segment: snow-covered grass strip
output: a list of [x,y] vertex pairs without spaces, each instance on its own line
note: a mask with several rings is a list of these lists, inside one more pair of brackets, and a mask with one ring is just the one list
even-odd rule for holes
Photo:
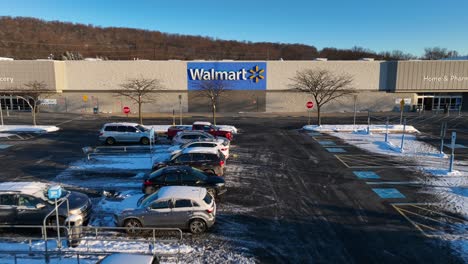
[[23,125],[2,125],[4,126],[0,126],[0,132],[18,132],[39,133],[43,133],[54,132],[59,130],[59,127],[55,126],[43,126]]
[[[303,126],[304,130],[320,132],[326,133],[333,132],[348,132],[363,131],[367,131],[368,125],[340,125],[322,125],[321,126],[315,125],[307,125]],[[369,128],[370,132],[377,133],[386,133],[386,125],[370,125]],[[404,125],[388,125],[388,129],[389,133],[402,133]],[[412,126],[406,124],[405,131],[408,133],[419,133],[419,131]]]

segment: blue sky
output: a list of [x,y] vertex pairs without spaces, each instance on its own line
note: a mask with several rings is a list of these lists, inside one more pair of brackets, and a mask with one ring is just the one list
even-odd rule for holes
[[284,0],[280,1],[270,0],[240,1],[206,0],[150,0],[144,1],[74,0],[0,0],[0,15],[37,17],[47,20],[56,20],[95,25],[105,27],[110,26],[140,28],[172,33],[209,36],[221,39],[309,44],[319,48],[327,47],[348,48],[359,46],[378,51],[398,49],[418,55],[422,54],[425,47],[438,46],[457,50],[463,55],[468,54],[468,0],[393,0],[389,1],[373,0],[325,0],[321,1],[309,0]]

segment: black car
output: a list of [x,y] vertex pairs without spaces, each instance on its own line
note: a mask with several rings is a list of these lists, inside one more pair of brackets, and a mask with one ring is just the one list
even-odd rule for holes
[[226,159],[224,155],[218,150],[208,150],[205,148],[189,148],[182,151],[183,152],[178,153],[171,157],[171,159],[165,162],[161,162],[154,164],[152,171],[154,171],[167,166],[186,165],[196,168],[207,173],[211,173],[220,176],[224,175],[224,168]]
[[226,192],[225,182],[223,178],[212,174],[208,174],[189,166],[171,166],[162,168],[150,174],[148,178],[145,179],[142,186],[142,190],[145,194],[149,194],[153,193],[160,188],[166,186],[192,186],[203,187],[207,189],[207,191],[215,197]]

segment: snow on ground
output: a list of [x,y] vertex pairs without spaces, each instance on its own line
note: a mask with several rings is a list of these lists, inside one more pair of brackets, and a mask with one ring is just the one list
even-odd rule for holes
[[0,138],[5,137],[15,136],[13,135],[15,134],[2,133],[0,131]]
[[[314,125],[306,125],[302,128],[305,130],[328,133],[331,132],[348,132],[363,131],[367,131],[368,125],[320,125],[322,126]],[[386,125],[369,125],[370,132],[377,133],[385,133],[386,129]],[[389,125],[388,128],[389,133],[402,133],[404,125]],[[419,133],[419,131],[412,126],[407,125],[404,130],[408,133]]]
[[3,125],[5,126],[0,126],[0,131],[1,133],[6,132],[22,132],[37,133],[41,133],[54,132],[59,130],[59,128],[55,126],[43,126],[23,125]]
[[[451,172],[448,171],[448,156],[444,154],[441,155],[439,150],[433,146],[424,142],[418,141],[416,135],[405,135],[405,143],[401,152],[401,134],[388,134],[388,144],[383,133],[373,135],[372,131],[383,132],[380,130],[371,130],[370,134],[362,130],[349,130],[350,126],[341,126],[329,125],[325,128],[321,129],[316,129],[309,126],[304,126],[304,129],[320,132],[325,132],[331,135],[342,139],[347,143],[374,153],[396,156],[408,161],[410,163],[418,165],[415,169],[420,171],[427,176],[419,180],[422,181],[424,187],[421,192],[436,195],[439,199],[443,208],[449,211],[457,213],[468,218],[468,161],[456,161],[454,166],[455,170]],[[455,240],[449,240],[452,248],[458,252],[463,259],[468,261],[468,241],[466,237]],[[465,224],[465,229],[468,228]]]

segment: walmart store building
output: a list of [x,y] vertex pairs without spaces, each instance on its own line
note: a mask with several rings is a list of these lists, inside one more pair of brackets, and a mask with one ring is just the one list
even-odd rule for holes
[[[134,113],[137,108],[129,99],[117,96],[115,92],[129,78],[158,78],[166,88],[162,91],[154,93],[155,101],[144,105],[143,112],[167,112],[178,111],[180,104],[184,112],[209,112],[210,108],[205,98],[196,97],[194,91],[200,81],[215,76],[224,79],[229,91],[224,94],[218,106],[219,112],[303,112],[307,101],[312,100],[310,96],[290,90],[291,78],[302,69],[326,69],[337,74],[347,74],[352,76],[357,94],[357,110],[384,111],[398,110],[400,99],[407,99],[407,110],[424,107],[426,111],[442,109],[447,106],[453,110],[468,110],[468,61],[407,61],[395,62],[373,61],[212,61],[55,61],[0,61],[0,97],[3,109],[27,110],[27,104],[14,96],[16,91],[31,81],[43,81],[49,89],[53,89],[57,94],[48,97],[47,104],[41,107],[45,110],[63,112],[92,112],[94,107],[105,113],[121,113],[124,106],[129,106]],[[324,111],[334,112],[353,111],[354,98],[351,96],[332,103],[325,107]]]

